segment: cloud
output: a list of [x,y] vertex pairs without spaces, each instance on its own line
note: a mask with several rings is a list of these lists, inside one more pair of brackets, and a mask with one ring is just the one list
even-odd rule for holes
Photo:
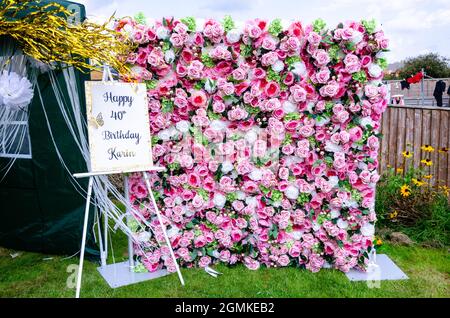
[[247,11],[251,10],[252,6],[250,2],[248,2],[240,0],[217,0],[219,1],[210,2],[202,7],[204,8],[202,9],[213,11],[226,12]]

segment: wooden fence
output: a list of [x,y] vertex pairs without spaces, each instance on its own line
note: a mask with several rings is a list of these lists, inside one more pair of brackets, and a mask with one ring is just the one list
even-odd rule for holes
[[[407,164],[414,163],[415,168],[421,165],[420,161],[425,158],[431,159],[433,163],[431,167],[427,168],[432,176],[431,184],[436,185],[437,181],[441,185],[445,184],[450,187],[450,161],[448,152],[439,152],[438,150],[443,147],[450,148],[450,108],[415,106],[389,106],[382,118],[381,132],[383,135],[381,142],[380,153],[380,169],[381,173],[389,167],[398,168],[403,168],[405,164],[405,160],[402,154],[403,151],[408,150],[413,153],[412,157],[408,159]],[[429,153],[420,149],[422,145],[430,145],[434,147],[436,151]]]

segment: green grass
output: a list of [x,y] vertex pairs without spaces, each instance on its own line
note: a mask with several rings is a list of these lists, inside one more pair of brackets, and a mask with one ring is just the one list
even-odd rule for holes
[[[450,262],[448,249],[434,249],[419,247],[405,247],[385,245],[383,249],[411,279],[403,281],[382,281],[380,288],[369,288],[365,282],[350,282],[343,273],[333,270],[322,270],[318,274],[293,268],[271,269],[263,268],[257,271],[251,271],[242,266],[231,267],[221,266],[214,267],[224,274],[217,278],[213,278],[200,269],[182,269],[186,284],[185,288],[180,285],[176,274],[150,281],[111,290],[97,271],[95,263],[86,262],[83,274],[82,297],[246,297],[450,297]],[[77,258],[65,259],[57,255],[50,260],[44,260],[48,255],[33,253],[23,253],[14,259],[10,257],[11,251],[0,249],[0,297],[74,297],[75,291],[65,286],[70,273],[66,271],[68,266],[78,262]],[[126,240],[122,234],[115,234],[113,238],[115,257],[116,262],[126,260]]]

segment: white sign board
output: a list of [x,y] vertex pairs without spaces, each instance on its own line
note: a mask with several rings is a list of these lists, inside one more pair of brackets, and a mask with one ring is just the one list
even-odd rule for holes
[[151,149],[151,140],[146,87],[145,84],[123,83],[117,82],[85,81],[89,141],[91,164],[91,172],[120,172],[143,171],[149,170],[153,165]]

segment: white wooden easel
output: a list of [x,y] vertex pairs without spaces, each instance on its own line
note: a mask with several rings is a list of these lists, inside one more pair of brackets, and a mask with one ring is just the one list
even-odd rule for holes
[[[184,287],[184,281],[174,253],[160,212],[153,194],[148,174],[149,171],[166,171],[164,167],[153,166],[153,163],[145,165],[137,170],[105,171],[94,171],[83,173],[77,173],[73,175],[76,178],[89,178],[85,212],[82,237],[82,241],[80,255],[80,259],[77,277],[76,292],[76,299],[80,296],[82,273],[84,261],[84,256],[86,240],[89,215],[89,210],[91,202],[94,177],[96,176],[116,174],[121,174],[133,172],[142,172],[149,195],[163,233],[167,247],[169,248],[170,254],[176,268],[180,282]],[[106,265],[107,249],[107,239],[108,219],[105,213],[105,222],[104,237],[105,235],[104,249],[100,245],[101,250],[102,267]],[[108,65],[104,65],[102,82],[113,81],[111,71]],[[133,248],[131,239],[129,237],[130,266],[132,266],[132,250]],[[100,236],[100,244],[102,246],[102,239]]]
[[164,167],[153,166],[145,170],[147,171],[123,171],[79,173],[72,175],[76,178],[82,178],[89,177],[88,187],[84,220],[83,229],[81,249],[76,288],[76,298],[79,298],[80,294],[81,286],[82,273],[84,261],[84,256],[87,232],[89,216],[90,200],[91,202],[93,183],[93,178],[100,175],[119,174],[134,172],[142,172],[153,206],[164,235],[165,241],[170,251],[170,254],[174,262],[179,279],[183,287],[185,283],[179,267],[169,238],[159,210],[156,203],[152,190],[148,174],[149,171],[165,171]]

